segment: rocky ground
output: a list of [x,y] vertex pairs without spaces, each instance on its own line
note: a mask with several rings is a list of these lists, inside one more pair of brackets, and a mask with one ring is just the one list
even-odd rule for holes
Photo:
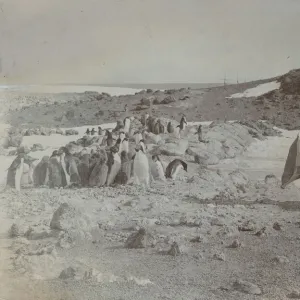
[[[286,132],[279,133],[266,124],[249,121],[231,124],[220,122],[204,126],[204,137],[208,142],[201,145],[194,134],[196,128],[191,125],[185,137],[186,146],[173,139],[162,136],[163,143],[148,142],[149,151],[163,151],[162,159],[167,163],[174,158],[173,149],[180,149],[181,153],[175,153],[188,162],[188,172],[182,172],[176,182],[153,182],[149,191],[132,185],[95,189],[64,189],[56,190],[27,188],[18,193],[13,190],[4,190],[0,195],[2,228],[0,242],[1,264],[0,298],[9,299],[214,299],[300,299],[299,240],[300,193],[297,184],[292,184],[283,191],[280,187],[280,179],[289,147],[298,132]],[[153,105],[153,114],[168,116],[184,112],[190,121],[218,119],[216,110],[209,110],[224,96],[244,90],[225,91],[219,87],[203,91],[183,90],[170,92],[175,101],[169,104],[171,108],[162,104]],[[19,110],[8,114],[12,125],[21,125],[20,116],[24,127],[45,126],[53,127],[60,125],[53,121],[53,116],[61,116],[62,106],[69,110],[71,105],[60,103],[58,109],[43,118],[44,122]],[[91,123],[84,117],[81,124],[102,123],[93,116],[89,104],[75,106],[74,117],[67,119],[65,126],[73,126],[79,111],[89,111]],[[230,119],[235,119],[244,103],[242,99],[236,110],[225,109],[227,104],[216,105]],[[136,101],[128,105],[132,109],[143,100],[154,95],[148,91],[134,96]],[[90,100],[91,107],[97,102],[113,103],[117,111],[120,99]],[[108,112],[104,110],[100,120],[113,122]],[[256,108],[245,99],[253,114],[253,120],[260,117],[255,114]],[[171,94],[159,92],[157,96],[158,102],[163,100]],[[35,115],[40,107],[26,108]],[[178,99],[189,95],[188,101]],[[211,119],[204,112],[211,111]],[[197,105],[198,111],[190,114]],[[191,104],[179,107],[187,101]],[[202,117],[195,118],[201,112]]]

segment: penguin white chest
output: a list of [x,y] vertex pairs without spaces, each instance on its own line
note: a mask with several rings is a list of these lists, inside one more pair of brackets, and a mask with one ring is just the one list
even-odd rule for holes
[[163,180],[164,181],[166,180],[163,167],[162,163],[160,161],[156,161],[155,163],[156,167],[156,169],[159,179]]
[[178,174],[180,171],[181,170],[183,170],[183,166],[181,165],[177,165],[177,166],[173,168],[171,175],[171,178],[174,180],[177,178]]
[[130,129],[130,120],[128,117],[125,121],[124,132],[127,132],[128,133]]
[[134,160],[134,174],[137,183],[143,183],[149,184],[149,164],[147,156],[142,152],[140,151],[138,152],[137,152],[135,157]]

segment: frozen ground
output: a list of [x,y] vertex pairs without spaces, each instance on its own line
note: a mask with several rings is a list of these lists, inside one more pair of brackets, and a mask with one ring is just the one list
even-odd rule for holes
[[257,97],[262,95],[273,90],[279,89],[280,85],[280,83],[276,81],[272,82],[261,84],[253,88],[248,89],[241,93],[237,93],[232,95],[226,98],[244,98]]
[[[279,187],[279,181],[290,145],[298,132],[283,131],[283,137],[271,137],[263,141],[255,141],[241,156],[221,161],[218,165],[208,168],[226,171],[241,171],[250,178],[251,184],[245,186],[245,196],[239,199],[223,198],[197,198],[195,191],[205,190],[212,173],[203,172],[204,180],[193,175],[194,169],[190,170],[188,176],[192,183],[187,184],[180,177],[176,184],[155,182],[150,192],[129,186],[113,188],[68,190],[28,189],[18,194],[13,191],[4,192],[0,197],[3,221],[2,236],[3,267],[10,270],[2,274],[3,281],[0,285],[0,298],[12,300],[15,292],[22,292],[22,299],[61,299],[68,300],[129,299],[170,299],[174,300],[221,299],[247,300],[254,299],[282,300],[299,288],[300,276],[298,267],[300,254],[299,225],[299,190],[293,185],[283,191]],[[71,236],[61,233],[57,236],[52,236],[49,226],[53,213],[61,203],[67,203],[78,211],[63,225],[70,229]],[[79,129],[79,136],[33,136],[24,138],[24,143],[30,145],[37,142],[49,147],[46,151],[31,153],[37,157],[51,153],[53,149],[77,138],[86,130],[86,126]],[[124,249],[124,242],[129,235],[141,226],[149,233],[145,249]],[[11,223],[16,223],[22,235],[31,228],[29,235],[9,240],[5,236]],[[170,247],[174,240],[179,244],[181,253],[177,256],[163,255]],[[238,279],[247,281],[257,286],[237,288],[231,285]],[[59,278],[61,271],[70,267],[74,269],[74,274],[67,280]],[[8,165],[12,158],[0,156],[1,166]],[[265,175],[275,174],[278,180],[272,179],[265,184]],[[217,176],[215,184],[221,187],[226,179]],[[292,209],[282,209],[288,200],[292,203]],[[281,230],[272,229],[275,222],[280,224]],[[12,280],[11,268],[19,274]],[[13,289],[9,283],[19,278]],[[266,233],[254,235],[265,227]],[[249,231],[237,231],[240,226]],[[229,247],[235,240],[236,246]],[[12,241],[10,249],[5,248]],[[5,172],[0,177],[5,178]],[[257,292],[263,295],[253,295]]]

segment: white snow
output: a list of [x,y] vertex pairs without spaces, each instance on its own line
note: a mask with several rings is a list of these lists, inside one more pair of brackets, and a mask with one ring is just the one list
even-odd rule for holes
[[237,93],[225,98],[241,98],[246,97],[244,98],[253,97],[257,97],[262,95],[266,93],[280,88],[280,83],[276,81],[275,81],[273,82],[272,82],[261,84],[253,88],[245,90],[243,93]]

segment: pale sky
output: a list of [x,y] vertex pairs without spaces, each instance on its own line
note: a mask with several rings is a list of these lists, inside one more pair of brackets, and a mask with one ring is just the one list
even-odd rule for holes
[[300,0],[4,0],[0,1],[0,83],[116,83],[221,82],[224,74],[235,82],[238,72],[240,81],[270,77],[284,73],[291,69],[300,67]]

